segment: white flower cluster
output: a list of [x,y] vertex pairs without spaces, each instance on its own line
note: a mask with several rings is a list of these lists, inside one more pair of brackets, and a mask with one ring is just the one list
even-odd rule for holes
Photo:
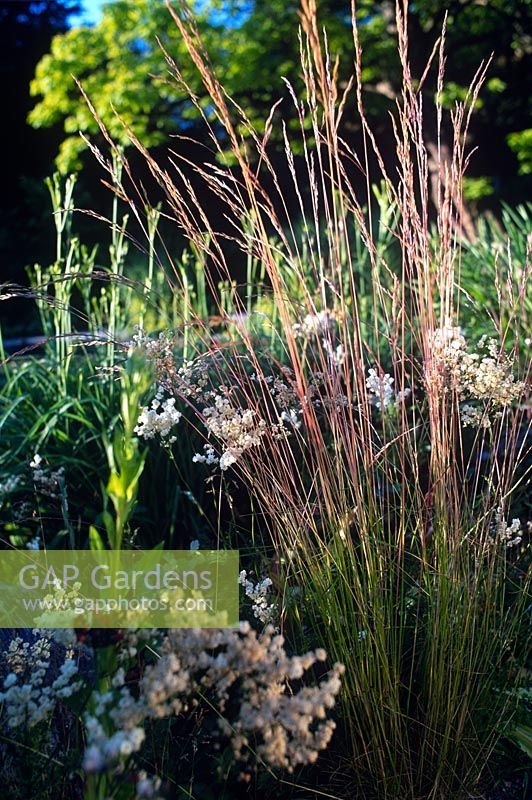
[[293,428],[298,430],[301,426],[301,421],[299,417],[302,411],[298,411],[291,407],[288,411],[282,411],[279,420],[280,425],[283,426],[287,424]]
[[42,666],[44,662],[48,662],[50,657],[50,648],[51,642],[50,638],[45,635],[31,644],[29,641],[25,641],[19,636],[12,639],[7,650],[4,654],[4,660],[15,675],[21,675],[32,670],[35,665]]
[[159,777],[149,776],[145,770],[141,770],[137,776],[135,787],[136,797],[139,800],[146,798],[150,800],[159,800],[157,793],[159,791],[161,784],[161,780]]
[[206,444],[203,446],[204,454],[196,453],[191,460],[195,463],[204,463],[208,465],[216,465],[219,463],[219,459],[212,445]]
[[163,399],[163,389],[159,387],[153,400],[150,407],[143,410],[139,416],[135,432],[139,436],[146,439],[152,439],[158,436],[172,445],[176,440],[176,435],[171,435],[173,429],[178,423],[182,415],[175,407],[176,399],[172,398]]
[[114,699],[114,694],[110,691],[104,694],[94,693],[94,698],[96,702],[95,714],[85,715],[85,723],[88,746],[84,754],[83,765],[84,769],[90,773],[103,771],[110,764],[124,760],[134,753],[139,751],[145,739],[145,732],[143,728],[136,725],[128,725],[121,716],[122,727],[109,736],[98,717],[105,715]]
[[130,343],[130,347],[143,355],[153,371],[157,386],[167,390],[172,394],[178,383],[178,372],[174,355],[175,343],[175,336],[169,331],[163,331],[155,338],[149,336],[139,328]]
[[40,548],[41,541],[39,537],[40,536],[35,536],[35,537],[27,541],[25,547],[29,550],[39,550]]
[[451,320],[447,319],[443,326],[434,330],[432,334],[432,346],[434,354],[441,360],[452,360],[453,356],[453,352],[459,352],[465,349],[467,343],[464,337],[462,329],[457,326],[453,326]]
[[64,475],[65,471],[63,466],[57,470],[48,472],[42,467],[43,459],[37,452],[31,460],[29,465],[32,470],[32,479],[36,491],[53,499],[65,494],[66,488]]
[[31,727],[45,719],[53,710],[58,701],[70,696],[80,688],[80,682],[75,680],[78,673],[77,665],[68,651],[55,679],[45,684],[50,664],[52,632],[35,629],[34,633],[38,633],[39,637],[32,643],[23,640],[19,637],[14,638],[10,643],[8,650],[3,656],[11,671],[4,680],[0,700],[8,727],[15,728],[24,725]]
[[[300,397],[295,388],[295,377],[293,371],[287,367],[282,367],[283,378],[270,376],[261,380],[270,384],[269,393],[277,406],[281,411],[278,425],[273,427],[274,438],[288,438],[291,429],[299,429],[301,425],[301,417],[308,406],[312,404],[317,409],[330,407],[337,408],[345,407],[350,403],[344,394],[338,394],[334,397],[330,397],[323,393],[322,389],[326,381],[324,373],[318,370],[314,371],[306,385],[306,394]],[[262,379],[255,376],[251,377],[258,382]]]
[[517,547],[522,542],[522,528],[520,520],[518,518],[514,518],[510,524],[504,518],[502,508],[498,508],[496,513],[494,537],[496,540],[506,544],[507,548]]
[[76,606],[76,600],[80,597],[81,582],[74,582],[70,588],[64,588],[60,579],[56,578],[53,582],[53,593],[46,594],[42,599],[43,608],[47,608],[41,615],[35,618],[35,622],[48,629],[52,628],[53,637],[55,641],[59,641],[61,632],[59,628],[56,629],[55,624],[62,624],[65,620],[65,615],[71,619],[72,617],[72,611]]
[[315,314],[307,314],[301,323],[296,323],[291,327],[296,337],[303,338],[309,338],[320,334],[327,329],[334,318],[332,314],[328,311],[322,311]]
[[449,323],[444,327],[435,331],[433,335],[433,354],[435,361],[437,380],[440,389],[444,391],[455,390],[462,401],[482,401],[482,408],[477,408],[469,402],[461,408],[461,418],[464,425],[487,428],[491,426],[490,418],[500,416],[501,410],[517,400],[524,388],[524,383],[514,380],[512,360],[500,348],[496,340],[483,337],[478,341],[477,352],[467,353],[467,342],[459,328],[454,327]]
[[[160,658],[145,670],[133,695],[127,686],[116,687],[103,694],[96,693],[94,712],[85,716],[87,739],[84,767],[90,773],[121,765],[131,753],[139,750],[144,741],[144,721],[165,718],[182,713],[191,703],[198,704],[197,693],[208,694],[220,715],[218,723],[221,734],[228,737],[235,759],[249,762],[252,745],[258,757],[270,766],[293,770],[296,766],[314,762],[330,740],[335,726],[326,713],[334,707],[340,687],[341,665],[335,665],[326,678],[317,686],[290,687],[290,681],[300,680],[309,669],[327,657],[322,649],[302,656],[288,656],[284,649],[284,639],[268,626],[260,636],[246,623],[241,623],[239,631],[228,629],[179,629],[166,631],[160,647]],[[125,679],[122,670],[115,684]],[[230,708],[231,719],[224,717]]]
[[368,377],[366,381],[366,386],[370,395],[370,400],[379,410],[387,408],[395,396],[393,386],[394,378],[387,374],[379,375],[376,368],[368,368]]
[[[205,425],[209,433],[213,435],[223,443],[223,450],[218,462],[221,469],[226,471],[247,450],[260,444],[262,436],[266,433],[266,422],[261,419],[257,419],[257,413],[251,409],[235,408],[226,395],[216,394],[214,398],[214,405],[203,409],[203,414]],[[205,456],[195,454],[193,461],[205,461],[209,463],[215,463],[214,458],[216,458],[212,449],[207,448]]]
[[0,481],[0,503],[2,497],[7,495],[11,493],[17,489],[20,484],[21,480],[20,476],[9,476],[2,484]]
[[326,352],[333,367],[338,368],[342,367],[346,358],[346,354],[343,346],[340,342],[335,348],[327,338],[322,338],[322,345],[325,352]]
[[186,397],[204,400],[208,399],[213,393],[208,390],[209,381],[208,374],[208,364],[202,358],[195,361],[185,361],[177,373],[179,391]]
[[460,418],[464,427],[482,428],[486,429],[491,427],[491,420],[485,409],[473,406],[469,403],[465,403],[460,410]]
[[494,339],[486,340],[484,336],[478,343],[478,349],[486,351],[484,355],[477,353],[470,354],[464,353],[460,362],[461,377],[460,391],[475,399],[488,401],[498,406],[507,406],[516,400],[523,388],[523,384],[515,381],[512,372],[512,363],[506,354],[500,352],[500,348]]
[[[274,439],[286,439],[290,437],[293,431],[301,428],[301,416],[303,412],[302,405],[295,389],[286,381],[290,379],[290,372],[286,367],[283,371],[285,380],[277,376],[269,376],[262,379],[262,382],[268,386],[267,390],[281,413],[278,418],[278,423],[271,426],[271,432]],[[256,376],[251,376],[256,382],[260,382],[261,379]]]
[[[271,385],[269,392],[274,399],[279,408],[288,411],[299,408],[301,404],[295,388],[284,380],[279,377],[269,376]],[[285,370],[285,379],[290,379],[291,376],[288,370]]]
[[162,332],[157,339],[151,339],[142,328],[136,326],[136,331],[132,338],[130,345],[133,348],[140,350],[148,356],[155,356],[161,349],[161,347],[166,346],[166,337]]
[[166,362],[173,361],[172,341],[168,332],[163,330],[156,338],[150,338],[147,333],[138,327],[136,332],[133,336],[130,345],[131,347],[139,350],[152,362]]
[[376,366],[368,369],[368,376],[366,380],[366,385],[369,395],[369,402],[380,410],[386,410],[392,402],[397,406],[404,402],[411,396],[412,391],[408,386],[402,390],[396,391],[393,389],[394,379],[389,373],[384,373]]
[[75,607],[75,600],[79,597],[79,593],[81,586],[81,582],[74,582],[71,588],[63,588],[61,580],[57,579],[54,582],[54,589],[53,594],[48,594],[43,597],[43,606],[64,610],[69,610]]
[[267,577],[255,584],[247,578],[246,570],[242,570],[239,575],[239,583],[244,589],[246,595],[252,602],[252,609],[255,617],[264,624],[275,624],[277,613],[277,605],[269,602],[272,584],[271,579]]

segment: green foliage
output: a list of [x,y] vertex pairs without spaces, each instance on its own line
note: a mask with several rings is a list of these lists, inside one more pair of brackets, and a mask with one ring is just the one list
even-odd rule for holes
[[[80,26],[54,38],[50,53],[39,62],[31,89],[32,95],[43,95],[43,100],[30,112],[29,121],[36,127],[46,127],[61,122],[66,134],[56,163],[64,172],[79,165],[79,155],[86,145],[79,135],[79,130],[89,137],[98,132],[98,125],[87,105],[83,102],[73,76],[81,82],[94,107],[118,141],[127,144],[129,139],[122,124],[113,114],[114,107],[124,121],[149,146],[165,141],[168,131],[176,131],[176,122],[190,115],[191,102],[183,89],[165,81],[165,63],[156,38],[182,67],[193,91],[200,92],[200,87],[176,28],[170,21],[168,12],[161,0],[118,0],[104,6],[101,22],[93,28]],[[216,51],[224,47],[223,29],[207,24],[205,14],[197,19],[209,45]]]
[[[166,142],[169,133],[201,134],[197,112],[183,87],[168,77],[164,56],[157,45],[157,38],[178,65],[187,84],[214,125],[215,134],[221,135],[205,90],[166,7],[161,0],[117,0],[104,6],[102,19],[94,28],[76,28],[55,38],[50,52],[39,64],[31,89],[33,95],[41,98],[28,117],[33,126],[43,128],[60,122],[65,132],[56,164],[64,171],[80,164],[80,156],[86,145],[77,132],[97,138],[99,128],[71,76],[79,79],[98,113],[117,142],[128,145],[130,136],[112,109],[147,147]],[[496,53],[477,110],[473,131],[473,142],[480,145],[484,168],[499,173],[499,182],[509,168],[505,141],[518,152],[521,175],[528,175],[527,132],[510,133],[526,125],[529,97],[530,55],[526,36],[531,6],[518,0],[496,0],[485,7],[474,0],[419,0],[410,9],[409,28],[414,64],[420,67],[429,57],[447,11],[448,79],[443,96],[449,104],[465,97],[469,83],[482,60]],[[298,129],[297,114],[283,79],[290,81],[298,94],[302,87],[299,61],[298,2],[241,2],[237,0],[211,0],[193,5],[199,31],[228,93],[246,110],[247,117],[261,133],[271,105],[283,98],[281,113],[290,130]],[[389,2],[360,1],[357,5],[367,112],[370,117],[382,119],[399,91],[400,70],[394,42],[395,18]],[[333,59],[339,57],[340,86],[344,88],[352,70],[353,52],[350,3],[337,0],[318,0],[319,22],[327,28],[329,48]],[[490,194],[488,183],[479,178],[472,190],[474,199]],[[424,89],[427,96],[435,97],[435,70],[429,74]],[[356,127],[348,104],[343,123],[351,136]],[[269,140],[282,146],[281,126],[274,123]]]
[[530,759],[532,759],[532,726],[523,725],[519,725],[514,727],[509,735],[510,738],[514,740]]
[[[199,117],[185,88],[168,78],[165,60],[158,41],[178,65],[184,79],[209,118],[210,108],[207,96],[178,31],[164,3],[159,0],[117,0],[104,6],[101,22],[93,28],[79,27],[54,38],[50,52],[39,63],[30,93],[43,97],[28,116],[33,127],[45,127],[62,123],[65,134],[56,163],[63,172],[80,165],[79,156],[86,146],[78,131],[90,137],[98,133],[98,125],[81,96],[72,76],[80,81],[96,111],[108,128],[115,141],[128,145],[130,139],[121,121],[148,146],[161,144],[171,132],[190,132]],[[196,23],[212,60],[216,64],[232,97],[245,108],[250,120],[262,130],[270,107],[279,99],[285,98],[284,113],[293,128],[298,119],[282,79],[287,78],[298,90],[301,86],[299,71],[298,2],[256,2],[252,4],[230,0],[210,0],[194,4]],[[387,13],[380,17],[378,4],[364,0],[358,4],[358,15],[363,21],[362,38],[369,51],[364,76],[372,81],[385,69],[392,75],[396,60],[388,35],[390,22]],[[351,13],[349,4],[335,0],[321,0],[318,4],[328,31],[331,52],[342,59],[344,71],[349,70],[352,57]],[[372,105],[373,113],[388,107],[377,94]],[[273,130],[273,140],[281,141],[280,130]]]
[[[115,512],[114,518],[105,507],[102,516],[108,538],[110,549],[118,550],[122,548],[125,528],[136,506],[139,480],[145,465],[147,449],[141,447],[134,430],[146,394],[152,383],[152,377],[143,359],[131,354],[121,372],[120,413],[120,424],[115,426],[112,441],[104,437],[105,448],[110,471],[110,475],[104,490],[105,506],[110,500]],[[96,550],[101,548],[93,533],[91,537],[91,543],[97,542]]]
[[515,283],[523,279],[529,268],[529,256],[527,250],[527,239],[532,223],[532,204],[526,204],[514,208],[504,205],[500,221],[491,214],[480,215],[477,221],[477,238],[473,241],[464,241],[462,251],[461,274],[461,302],[468,313],[468,331],[471,336],[478,339],[487,333],[488,329],[497,330],[502,341],[509,339],[514,341],[524,362],[528,356],[530,345],[530,332],[532,328],[532,296],[530,292],[515,292]]
[[477,200],[492,195],[494,191],[493,183],[491,178],[487,176],[481,176],[474,178],[470,178],[466,176],[463,180],[462,185],[463,191],[463,195],[466,200]]
[[519,164],[519,172],[523,175],[528,175],[532,173],[532,128],[509,134],[507,140],[510,147],[517,157]]

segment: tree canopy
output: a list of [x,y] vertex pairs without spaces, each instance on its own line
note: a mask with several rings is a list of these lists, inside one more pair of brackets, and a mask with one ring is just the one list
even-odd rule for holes
[[[190,132],[197,122],[197,113],[183,89],[168,78],[165,61],[157,40],[168,50],[208,112],[208,102],[172,18],[162,0],[116,0],[104,6],[101,22],[93,27],[78,27],[54,37],[50,52],[41,59],[30,89],[39,100],[28,118],[35,128],[61,124],[65,132],[56,163],[65,171],[77,165],[85,145],[78,132],[97,135],[97,126],[72,77],[78,78],[114,137],[127,145],[127,136],[113,113],[112,106],[148,147],[163,142],[169,133]],[[445,99],[448,104],[464,96],[469,83],[481,61],[494,55],[472,130],[474,143],[483,145],[475,192],[485,193],[500,189],[510,176],[530,173],[530,112],[532,53],[529,32],[532,19],[532,0],[416,0],[410,6],[409,24],[414,68],[419,71],[432,50],[447,12],[447,81]],[[260,125],[273,101],[288,96],[283,77],[297,86],[299,81],[298,0],[204,0],[192,4],[201,34],[226,90],[244,107],[251,120]],[[360,38],[364,53],[364,77],[369,114],[382,119],[400,85],[395,47],[393,2],[360,0],[357,5]],[[350,3],[337,0],[317,0],[321,22],[326,29],[332,56],[339,55],[343,78],[352,73],[353,57]],[[296,117],[290,102],[285,102],[282,113],[289,123]],[[435,76],[427,82],[426,93],[435,94]]]

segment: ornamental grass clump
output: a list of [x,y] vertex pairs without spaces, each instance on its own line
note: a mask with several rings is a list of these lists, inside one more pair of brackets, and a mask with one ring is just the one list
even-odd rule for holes
[[[184,328],[173,333],[175,343],[187,339],[187,359],[166,339],[164,358],[153,356],[158,384],[181,411],[180,432],[188,426],[203,441],[189,468],[220,476],[219,500],[237,482],[253,509],[248,542],[269,557],[280,625],[296,647],[325,647],[332,660],[345,665],[335,746],[338,795],[383,800],[444,800],[468,797],[485,775],[491,754],[512,720],[512,692],[524,671],[530,639],[526,625],[531,556],[526,531],[527,458],[530,451],[529,363],[523,363],[519,347],[529,266],[505,294],[500,316],[490,319],[493,337],[470,347],[467,333],[477,312],[461,289],[462,178],[468,163],[467,129],[489,65],[481,65],[463,102],[456,103],[444,123],[444,32],[422,74],[413,76],[409,60],[406,4],[396,3],[397,48],[404,83],[390,125],[396,149],[392,157],[382,155],[364,110],[363,64],[353,7],[353,80],[339,87],[334,60],[318,21],[315,0],[303,0],[301,8],[301,64],[304,92],[289,88],[301,122],[297,137],[283,126],[282,107],[274,108],[259,133],[236,101],[228,97],[208,58],[191,13],[184,4],[168,7],[210,96],[209,118],[192,91],[188,94],[211,132],[212,158],[194,167],[195,177],[224,204],[224,227],[208,217],[177,153],[164,162],[156,160],[131,131],[129,136],[165,195],[165,214],[173,219],[206,263],[216,323],[189,308]],[[271,295],[258,306],[235,291],[230,316],[215,277],[231,282],[232,264],[226,240],[259,265]],[[136,214],[136,197],[146,198],[123,157],[123,180],[111,162],[97,154]],[[270,157],[268,142],[273,126],[282,126],[286,162],[279,168]],[[302,223],[297,226],[281,187],[280,170],[290,177]],[[431,70],[437,74],[436,104],[423,106],[422,88]],[[355,115],[361,132],[355,142],[345,140],[341,122]],[[166,53],[169,76],[187,91],[179,66]],[[394,260],[383,242],[382,225],[400,256]],[[445,129],[452,132],[448,159],[441,144]],[[265,759],[278,733],[270,732],[261,752]],[[294,763],[278,739],[284,767]],[[437,131],[436,142],[427,142],[432,124]],[[355,243],[364,251],[364,274]]]

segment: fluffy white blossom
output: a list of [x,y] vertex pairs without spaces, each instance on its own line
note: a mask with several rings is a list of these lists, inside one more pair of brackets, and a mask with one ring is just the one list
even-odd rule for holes
[[492,538],[505,544],[507,548],[513,548],[520,544],[522,540],[522,528],[520,519],[515,518],[509,523],[504,517],[502,508],[498,507],[495,517],[494,533]]
[[491,419],[484,409],[474,406],[466,402],[460,409],[460,418],[464,427],[482,428],[485,429],[491,427]]
[[31,550],[39,550],[40,548],[40,544],[41,542],[39,536],[35,536],[35,537],[31,539],[26,542],[26,549]]
[[195,463],[204,463],[208,465],[215,465],[219,463],[219,459],[215,452],[214,448],[210,444],[205,444],[203,448],[204,450],[204,454],[196,453],[191,460]]
[[76,679],[79,671],[68,650],[54,680],[47,679],[50,666],[52,631],[36,631],[37,637],[34,642],[24,641],[19,637],[15,637],[10,643],[8,650],[4,657],[11,671],[4,680],[3,689],[0,693],[0,702],[8,727],[15,728],[25,725],[31,727],[45,719],[53,710],[57,702],[70,696],[80,688],[80,683]]
[[284,411],[299,409],[301,408],[301,403],[294,387],[290,382],[291,375],[285,373],[285,380],[277,376],[272,378],[271,385],[269,392],[278,407]]
[[371,402],[379,409],[386,409],[394,398],[394,390],[393,388],[394,378],[387,373],[379,375],[376,368],[368,368],[368,377],[366,381],[366,386],[370,395]]
[[141,437],[147,439],[152,439],[157,436],[171,444],[176,441],[176,436],[171,433],[182,417],[182,413],[175,408],[176,398],[169,398],[163,399],[163,390],[159,388],[149,408],[144,409],[139,416],[135,432]]
[[335,705],[343,667],[337,664],[318,685],[294,687],[290,682],[301,680],[305,673],[327,657],[322,649],[299,656],[288,656],[284,649],[284,639],[269,626],[259,635],[246,623],[241,623],[240,630],[224,629],[184,629],[168,630],[161,641],[158,661],[146,667],[133,696],[126,684],[101,694],[96,691],[94,709],[85,715],[87,743],[83,765],[87,772],[97,772],[122,762],[140,749],[145,738],[144,725],[147,720],[162,719],[182,713],[190,703],[197,703],[197,692],[208,693],[220,714],[218,721],[220,735],[228,738],[235,758],[244,762],[249,761],[253,751],[271,767],[284,768],[291,771],[300,765],[314,762],[330,740],[335,726],[326,714]]
[[[440,391],[455,390],[458,394],[460,399],[469,402],[462,409],[461,415],[464,425],[489,427],[490,421],[485,414],[500,415],[501,410],[516,401],[524,388],[524,384],[514,379],[512,359],[504,353],[495,339],[483,337],[479,340],[476,351],[471,353],[467,349],[467,342],[460,329],[448,324],[434,332],[432,344],[433,368],[428,378]],[[476,412],[470,401],[480,401],[483,405]]]
[[245,570],[241,570],[239,577],[239,583],[244,589],[246,595],[252,602],[252,609],[255,617],[265,624],[270,624],[274,623],[277,613],[277,607],[275,603],[269,603],[270,598],[272,583],[271,579],[267,577],[255,584],[247,578],[247,574]]
[[282,424],[288,424],[295,429],[299,429],[301,426],[301,421],[299,417],[299,413],[296,409],[292,408],[287,411],[282,412],[279,419]]
[[315,314],[307,314],[301,323],[296,323],[291,327],[296,337],[306,338],[310,338],[311,336],[318,335],[328,328],[333,318],[332,314],[328,311],[321,311]]
[[332,365],[337,368],[341,367],[344,363],[346,358],[346,354],[343,346],[340,342],[335,348],[327,338],[323,338],[322,345],[330,360]]
[[[219,457],[219,466],[223,471],[235,463],[246,450],[259,445],[267,429],[265,421],[259,418],[254,410],[234,407],[227,396],[217,393],[214,398],[214,405],[203,409],[204,422],[209,434],[214,435],[223,445],[223,451]],[[204,460],[198,453],[194,458],[196,461],[207,460],[209,453],[208,450]]]

